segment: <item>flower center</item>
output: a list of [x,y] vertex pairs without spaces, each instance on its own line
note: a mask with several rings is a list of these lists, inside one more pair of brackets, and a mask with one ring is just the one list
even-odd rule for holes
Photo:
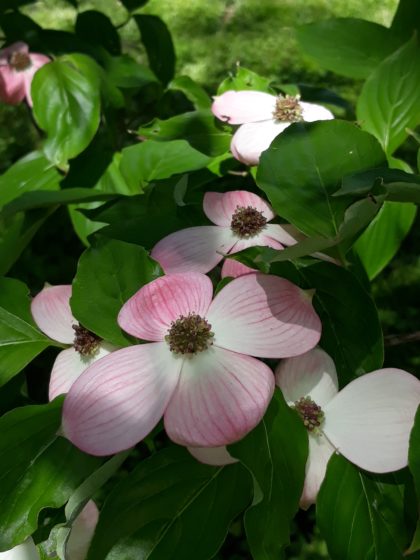
[[13,68],[18,72],[23,71],[30,67],[32,63],[28,54],[24,52],[14,52],[9,58],[9,65]]
[[231,220],[231,228],[233,232],[241,238],[250,238],[260,233],[264,228],[267,222],[267,220],[260,211],[250,206],[246,207],[237,206]]
[[318,405],[308,396],[301,398],[295,402],[293,407],[298,413],[302,419],[304,424],[308,431],[318,436],[320,432],[319,428],[324,420],[324,413],[319,405]]
[[74,348],[78,352],[83,356],[91,356],[95,354],[99,349],[100,343],[102,339],[87,329],[80,325],[73,325],[72,327],[75,332],[75,336],[73,344]]
[[276,100],[275,110],[274,108],[273,115],[274,119],[284,122],[298,122],[303,121],[303,111],[302,107],[299,102],[299,96],[291,96],[287,95],[285,96],[279,95]]
[[213,343],[214,334],[211,330],[211,325],[205,319],[194,313],[191,313],[186,316],[181,315],[177,320],[172,322],[168,333],[165,337],[166,342],[168,343],[171,351],[176,354],[195,354],[203,351],[209,348]]

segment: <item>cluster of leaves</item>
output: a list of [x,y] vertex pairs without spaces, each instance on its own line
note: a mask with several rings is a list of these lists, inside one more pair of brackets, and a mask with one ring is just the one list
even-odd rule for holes
[[[398,150],[420,122],[420,48],[414,30],[420,26],[414,0],[402,0],[390,29],[361,20],[341,19],[307,25],[298,30],[299,43],[326,69],[365,80],[356,108],[357,125],[347,120],[293,124],[272,142],[256,169],[249,170],[231,157],[229,147],[232,130],[212,117],[209,93],[186,76],[175,76],[175,52],[169,31],[159,17],[141,14],[142,0],[121,0],[139,30],[150,63],[147,67],[123,52],[118,31],[107,17],[96,11],[79,12],[73,33],[43,29],[17,9],[31,0],[12,1],[0,6],[0,24],[7,42],[24,41],[34,50],[55,57],[37,72],[32,84],[33,117],[43,136],[42,148],[17,161],[0,178],[0,273],[6,276],[38,231],[60,207],[67,207],[75,233],[86,247],[78,262],[71,303],[73,316],[88,329],[118,347],[131,344],[115,320],[123,302],[161,272],[147,252],[165,235],[189,226],[207,224],[201,205],[204,192],[243,189],[265,193],[279,218],[296,226],[306,239],[280,252],[266,248],[247,249],[235,257],[243,262],[288,279],[305,289],[316,289],[314,304],[323,324],[321,345],[335,361],[341,385],[383,365],[383,336],[369,282],[390,262],[412,225],[420,195],[420,179],[409,163],[398,158]],[[230,449],[241,463],[222,467],[202,466],[183,449],[168,442],[159,426],[138,448],[105,461],[86,455],[58,435],[62,398],[45,405],[31,405],[28,396],[22,395],[22,405],[0,417],[0,550],[7,550],[33,535],[42,555],[53,554],[64,560],[67,531],[81,507],[94,495],[103,505],[88,559],[144,558],[212,559],[218,552],[234,519],[242,514],[249,548],[255,560],[286,558],[292,521],[298,509],[307,455],[307,435],[302,423],[277,392],[260,426]],[[365,474],[340,456],[333,456],[316,505],[317,522],[333,559],[377,558],[395,560],[408,550],[415,559],[420,552],[420,534],[415,489],[420,496],[420,415],[411,436],[409,468],[388,476]],[[54,344],[36,328],[30,312],[29,290],[21,281],[4,276],[0,281],[0,383],[6,396],[11,381],[42,351]],[[230,89],[296,93],[296,87],[285,84],[275,91],[267,80],[241,67],[220,85],[219,93]],[[331,92],[307,89],[300,92],[304,99],[329,103],[342,116],[352,116],[351,107]],[[342,267],[310,257],[319,250],[341,263]]]

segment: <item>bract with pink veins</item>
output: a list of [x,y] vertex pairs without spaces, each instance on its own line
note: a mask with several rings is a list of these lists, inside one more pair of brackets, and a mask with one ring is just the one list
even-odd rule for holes
[[276,249],[282,249],[286,246],[295,244],[297,240],[294,228],[288,225],[282,225],[270,223],[276,216],[272,208],[264,199],[253,193],[246,191],[231,191],[225,193],[209,192],[205,194],[203,204],[204,213],[214,225],[188,228],[175,232],[165,237],[154,246],[151,255],[162,267],[166,273],[190,272],[197,272],[206,273],[216,266],[227,254],[232,254],[254,246],[267,246]]
[[322,120],[330,120],[335,117],[329,110],[320,105],[300,101],[299,97],[287,96],[276,96],[257,91],[238,91],[228,90],[221,95],[215,97],[212,106],[212,112],[218,119],[233,125],[240,125],[233,137],[231,143],[231,152],[236,159],[248,165],[258,165],[261,153],[268,148],[273,140],[277,136],[293,123],[303,121],[310,122]]
[[67,393],[71,386],[87,367],[116,349],[116,347],[104,341],[88,330],[80,326],[77,320],[73,317],[69,303],[72,291],[71,285],[46,286],[32,301],[31,310],[34,321],[42,332],[55,341],[70,346],[58,354],[51,372],[49,387],[49,399],[53,400],[58,395]]
[[63,430],[66,437],[82,450],[95,455],[109,455],[131,447],[150,433],[163,415],[167,435],[175,442],[185,446],[200,447],[218,447],[237,441],[256,426],[265,412],[274,391],[274,378],[269,366],[255,358],[299,355],[316,345],[320,337],[321,325],[307,293],[286,280],[275,276],[252,274],[233,280],[212,299],[212,283],[206,275],[191,272],[163,276],[144,286],[123,305],[118,318],[119,325],[128,333],[149,343],[121,349],[92,364],[72,386],[65,400],[63,412]]
[[32,108],[31,87],[32,79],[39,68],[50,62],[50,58],[40,53],[31,53],[27,44],[21,42],[17,42],[0,51],[0,100],[6,103],[15,105],[21,103],[25,97],[28,104]]

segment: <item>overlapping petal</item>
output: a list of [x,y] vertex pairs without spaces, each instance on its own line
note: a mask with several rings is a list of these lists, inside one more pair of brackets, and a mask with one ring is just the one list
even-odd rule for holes
[[91,365],[72,386],[65,400],[63,411],[63,431],[66,437],[82,450],[94,455],[108,455],[130,448],[147,435],[155,426],[164,412],[178,382],[182,361],[173,356],[165,342],[132,346],[116,351]]
[[39,560],[40,558],[36,547],[32,538],[28,538],[27,540],[13,548],[7,551],[0,552],[0,560]]
[[321,330],[321,323],[307,294],[287,280],[272,275],[248,274],[232,281],[217,294],[210,307],[207,316],[215,335],[215,344],[224,348],[260,357],[270,358],[289,357],[301,354],[314,347],[319,341]]
[[0,101],[13,105],[18,104],[24,99],[26,91],[25,87],[25,83],[21,76],[8,66],[0,66]]
[[221,466],[231,464],[238,462],[238,460],[232,457],[225,446],[208,448],[210,447],[188,447],[188,450],[192,456],[202,463],[215,466]]
[[116,348],[109,344],[102,342],[99,347],[97,352],[91,356],[83,356],[72,347],[62,351],[58,354],[53,366],[51,373],[49,388],[49,399],[52,400],[59,395],[67,393],[73,384],[88,367],[96,361],[114,351]]
[[269,147],[274,138],[286,129],[292,123],[271,120],[267,120],[262,122],[250,122],[240,126],[233,136],[230,148],[234,157],[240,161],[248,165],[258,165],[261,153]]
[[276,103],[276,97],[267,93],[256,91],[237,91],[229,90],[220,95],[215,97],[211,109],[214,115],[219,119],[230,124],[239,124],[262,121],[273,118],[273,114]]
[[67,544],[66,549],[68,560],[85,560],[86,558],[90,543],[92,539],[99,516],[99,511],[95,503],[91,500],[89,500],[73,523],[69,538]]
[[35,74],[41,67],[50,62],[50,58],[42,54],[34,53],[30,54],[31,65],[28,69],[22,72],[23,76],[23,82],[25,93],[26,98],[29,106],[31,107],[33,106],[31,92],[31,86],[33,78]]
[[210,279],[203,274],[195,272],[188,273],[172,274],[161,277],[144,286],[124,304],[118,316],[118,322],[122,329],[132,335],[145,340],[156,341],[163,341],[172,323],[182,315],[187,316],[190,312],[203,316],[207,313],[212,297],[213,287]]
[[264,414],[274,390],[274,377],[272,371],[262,362],[253,358],[216,347],[212,347],[205,352],[184,360],[179,382],[164,415],[165,429],[171,439],[179,444],[195,447],[218,447],[238,440],[256,426]]
[[69,301],[71,296],[72,289],[71,285],[47,286],[33,298],[31,305],[31,311],[35,322],[40,329],[43,332],[52,339],[65,344],[72,344],[74,339],[75,333],[71,325],[78,324],[72,314]]
[[324,120],[331,120],[335,118],[331,111],[320,105],[311,103],[303,102],[301,100],[300,104],[302,108],[302,112],[303,120],[307,122],[310,122]]
[[226,258],[223,264],[221,272],[221,278],[229,277],[236,278],[245,274],[252,273],[256,273],[256,270],[243,264],[238,261],[234,259]]
[[275,215],[270,205],[263,199],[254,193],[242,190],[237,190],[224,193],[212,192],[207,192],[204,197],[203,204],[203,208],[206,215],[212,222],[220,226],[229,227],[231,226],[232,217],[238,207],[246,207],[250,206],[261,212],[267,221],[274,219]]
[[409,373],[398,369],[388,368],[367,374],[353,381],[337,394],[325,407],[325,423],[323,430],[331,442],[341,454],[360,467],[373,472],[382,473],[398,470],[407,465],[409,438],[417,408],[420,404],[420,381]]
[[330,356],[320,348],[317,347],[301,355],[283,360],[278,365],[275,373],[276,379],[276,383],[280,388],[288,404],[291,405],[302,397],[310,396],[312,400],[322,407],[326,405],[338,392],[338,382],[336,370],[334,363]]
[[331,456],[334,452],[334,448],[322,434],[320,436],[309,436],[309,452],[306,467],[305,481],[300,503],[301,508],[306,509],[315,502],[321,485],[325,477],[328,462]]
[[215,267],[223,258],[223,254],[228,253],[234,245],[236,240],[230,228],[211,226],[197,226],[199,227],[188,228],[172,233],[157,243],[152,250],[151,255],[162,267],[165,273],[192,272],[190,271],[205,273]]

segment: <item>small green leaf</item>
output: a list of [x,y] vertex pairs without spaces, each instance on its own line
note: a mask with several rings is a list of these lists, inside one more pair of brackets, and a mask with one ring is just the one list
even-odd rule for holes
[[73,284],[71,307],[74,315],[81,324],[104,339],[118,346],[127,346],[130,340],[118,326],[117,317],[122,305],[138,290],[145,284],[160,276],[162,272],[158,264],[148,257],[147,253],[142,247],[121,241],[102,238],[98,238],[96,243],[82,254]]
[[308,449],[308,441],[307,432],[297,414],[288,407],[280,391],[277,390],[263,419],[259,425],[239,442],[229,447],[230,453],[244,464],[253,476],[254,486],[254,500],[245,515],[245,527],[248,541],[254,560],[280,559],[284,557],[284,549],[290,542],[291,523],[297,511],[303,487]]
[[240,66],[237,66],[235,74],[232,74],[221,83],[216,94],[220,95],[226,91],[231,90],[239,91],[244,90],[254,90],[272,93],[270,86],[271,80],[260,76],[254,72]]
[[210,97],[204,89],[200,85],[193,81],[190,77],[185,75],[186,76],[178,76],[169,83],[168,90],[177,90],[183,92],[196,109],[209,109],[211,105],[212,101]]

